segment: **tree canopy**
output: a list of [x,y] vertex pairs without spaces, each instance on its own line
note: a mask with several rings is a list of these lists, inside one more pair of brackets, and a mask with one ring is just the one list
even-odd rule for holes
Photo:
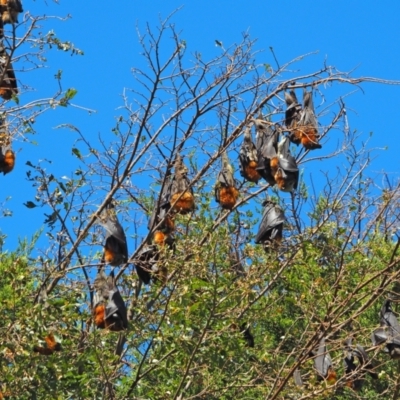
[[[324,399],[372,399],[378,395],[396,399],[400,391],[399,372],[400,327],[395,316],[399,297],[399,183],[382,175],[383,186],[370,178],[368,168],[373,161],[368,142],[349,126],[345,97],[354,86],[366,83],[399,84],[372,77],[358,77],[330,65],[318,65],[313,72],[300,72],[303,55],[282,64],[270,65],[260,61],[256,42],[245,32],[240,42],[228,47],[216,40],[220,55],[207,60],[199,53],[190,53],[171,16],[138,34],[146,67],[131,67],[137,85],[125,94],[112,135],[104,131],[94,138],[72,124],[63,125],[78,138],[71,151],[77,166],[70,176],[57,176],[45,159],[27,164],[27,184],[36,188],[36,196],[25,204],[27,208],[43,207],[48,241],[45,252],[36,251],[41,232],[30,240],[21,240],[17,251],[7,251],[7,232],[2,232],[0,260],[0,300],[4,316],[0,323],[0,398],[33,399]],[[79,55],[83,51],[51,34],[43,35],[38,27],[40,19],[27,13],[19,15],[20,22],[4,25],[4,53],[0,53],[2,73],[0,89],[11,90],[5,82],[12,62],[20,88],[3,98],[1,116],[2,136],[0,166],[9,165],[5,155],[18,138],[27,138],[34,128],[32,121],[59,107],[70,107],[78,89],[63,88],[60,72],[60,89],[53,97],[24,102],[24,83],[19,81],[17,65],[36,64],[52,46]]]

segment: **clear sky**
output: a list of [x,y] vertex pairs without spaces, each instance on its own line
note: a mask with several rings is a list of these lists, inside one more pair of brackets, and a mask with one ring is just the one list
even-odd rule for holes
[[[29,237],[43,225],[44,213],[50,210],[41,208],[27,209],[21,203],[34,200],[35,190],[26,178],[27,160],[35,164],[40,160],[47,159],[54,161],[48,168],[58,177],[69,176],[78,165],[71,155],[71,146],[78,138],[72,131],[54,128],[67,122],[79,128],[95,144],[99,134],[110,134],[121,105],[123,89],[136,86],[130,70],[134,66],[146,66],[141,58],[136,29],[144,30],[147,21],[155,28],[160,18],[164,18],[178,7],[183,7],[172,19],[186,41],[188,53],[198,51],[206,58],[216,55],[219,50],[215,45],[215,39],[222,41],[225,47],[240,41],[242,32],[248,31],[253,39],[257,39],[256,49],[261,50],[257,60],[273,65],[274,61],[269,48],[273,47],[277,59],[282,64],[297,56],[314,51],[319,53],[304,60],[298,67],[305,71],[315,70],[321,67],[324,60],[342,71],[355,70],[352,76],[371,76],[400,81],[400,46],[399,1],[310,1],[247,1],[239,0],[199,1],[191,0],[95,2],[88,0],[60,0],[56,3],[50,0],[23,0],[24,10],[34,15],[72,16],[66,21],[52,19],[43,24],[43,31],[54,30],[59,39],[71,41],[84,52],[84,57],[58,51],[49,52],[47,62],[48,68],[27,72],[17,72],[19,81],[34,88],[37,92],[20,95],[22,105],[34,98],[47,96],[58,89],[54,76],[58,70],[63,70],[63,86],[77,88],[78,94],[72,103],[97,111],[90,114],[80,109],[69,108],[50,111],[35,121],[36,135],[27,139],[36,141],[37,145],[20,140],[13,143],[17,154],[16,170],[5,176],[1,176],[0,204],[10,195],[6,205],[13,213],[13,218],[0,218],[0,231],[9,235],[4,250],[15,248],[18,238]],[[346,99],[350,125],[366,138],[373,132],[370,147],[389,147],[385,152],[377,153],[371,169],[372,173],[385,170],[394,178],[398,176],[400,149],[398,127],[394,123],[400,104],[400,86],[364,84],[363,91],[346,87],[344,93],[358,90]],[[325,169],[330,167],[319,163],[316,169]]]

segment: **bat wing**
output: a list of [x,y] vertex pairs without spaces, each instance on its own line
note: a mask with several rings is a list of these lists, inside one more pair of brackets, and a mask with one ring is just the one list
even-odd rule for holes
[[257,150],[255,145],[252,140],[250,128],[251,127],[247,127],[244,134],[244,138],[240,151],[239,155],[239,159],[245,161],[243,162],[256,161],[257,163]]
[[172,179],[171,190],[171,195],[184,192],[184,191],[188,191],[193,194],[193,190],[190,186],[190,182],[186,176],[187,175],[182,175],[184,176],[175,176],[173,180]]
[[303,92],[303,108],[307,108],[313,112],[314,112],[314,108],[312,95],[312,91],[308,92],[304,87]]
[[277,156],[277,145],[279,132],[278,131],[273,129],[269,126],[267,126],[266,133],[264,134],[264,138],[263,145],[260,152],[261,156],[269,160]]
[[272,174],[271,166],[270,165],[270,161],[266,159],[260,155],[260,157],[258,157],[258,163],[256,169],[261,176],[272,186],[274,186],[276,182]]
[[93,285],[94,287],[94,293],[93,302],[94,308],[101,303],[108,299],[108,292],[109,290],[106,276],[103,269],[100,269],[96,277]]
[[103,261],[104,261],[114,266],[116,266],[127,262],[128,258],[128,254],[127,243],[119,241],[115,236],[109,235],[106,240]]
[[375,329],[371,335],[371,340],[373,345],[376,346],[386,342],[388,338],[388,336],[385,328],[384,327],[380,327],[376,329]]
[[279,164],[281,168],[287,172],[297,172],[298,174],[299,170],[297,164],[297,163],[294,157],[290,155],[289,155],[285,158],[279,158]]
[[156,246],[152,245],[145,245],[138,256],[137,261],[136,259],[135,266],[136,270],[139,277],[145,284],[149,284],[151,279],[151,275],[152,267],[157,261],[158,256],[158,252]]
[[314,113],[314,111],[309,108],[304,108],[301,113],[301,117],[299,123],[299,125],[304,126],[310,126],[316,129],[318,128],[318,123]]
[[293,373],[294,380],[296,385],[299,386],[303,386],[303,381],[301,375],[301,374],[298,368],[296,368]]
[[113,236],[121,242],[126,244],[126,237],[124,231],[117,218],[113,218],[107,218],[104,222],[100,222],[107,232],[107,237]]
[[285,219],[283,211],[281,208],[272,202],[266,202],[261,223],[257,234],[255,239],[255,243],[257,244],[261,243],[264,239],[268,232],[275,228],[284,223]]
[[307,92],[304,88],[303,97],[303,109],[301,112],[300,118],[299,125],[304,126],[308,126],[313,128],[318,129],[318,123],[315,114],[312,96],[312,92]]
[[398,321],[392,309],[390,300],[386,300],[381,310],[381,324],[389,327],[388,343],[394,344],[396,345],[400,345],[400,326]]
[[223,168],[220,172],[217,179],[218,183],[222,184],[223,186],[228,187],[235,186],[235,183],[234,178],[232,172],[229,168]]
[[301,106],[298,102],[295,92],[292,89],[289,93],[285,92],[285,100],[287,107],[286,111],[285,112],[285,124],[288,129],[291,129],[298,121],[300,117]]
[[165,180],[161,195],[160,207],[162,208],[169,209],[171,196],[173,179],[170,178],[172,177],[166,177]]
[[128,325],[127,316],[127,311],[125,303],[118,289],[114,288],[110,293],[110,299],[106,307],[105,318],[107,319],[120,320],[124,329],[126,329]]
[[19,13],[23,12],[22,3],[20,0],[9,0],[10,5],[12,5],[12,7],[15,11]]
[[316,356],[314,360],[314,366],[318,373],[321,377],[326,378],[328,374],[329,368],[332,367],[332,361],[330,356],[326,349],[325,338],[323,337],[320,341]]
[[374,373],[374,368],[364,347],[358,344],[357,344],[356,348],[354,352],[359,360],[360,364],[361,365],[365,367],[365,368],[373,379],[378,379],[378,375],[375,371]]
[[345,373],[346,374],[351,374],[356,368],[356,366],[354,362],[354,357],[349,352],[344,358],[343,362]]

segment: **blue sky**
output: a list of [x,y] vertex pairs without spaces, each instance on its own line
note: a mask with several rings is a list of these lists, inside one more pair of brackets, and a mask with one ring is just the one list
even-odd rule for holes
[[[154,29],[160,17],[164,18],[179,6],[183,8],[171,18],[187,44],[187,52],[200,52],[204,58],[211,58],[221,50],[215,46],[215,39],[222,41],[225,47],[240,41],[242,32],[248,31],[253,39],[258,39],[255,48],[260,51],[258,61],[275,65],[269,47],[273,47],[277,59],[282,64],[297,56],[314,51],[319,52],[298,65],[302,72],[315,70],[321,67],[324,60],[342,71],[355,70],[352,76],[371,76],[400,81],[400,47],[397,43],[400,36],[398,17],[400,2],[378,2],[367,0],[362,2],[340,1],[258,1],[165,1],[139,2],[134,0],[119,2],[122,7],[114,7],[111,2],[94,5],[92,1],[72,0],[59,0],[58,4],[50,0],[24,0],[24,9],[34,15],[72,16],[66,21],[50,20],[43,24],[43,32],[53,29],[60,39],[70,41],[85,52],[83,57],[54,50],[47,54],[47,67],[34,71],[17,73],[19,81],[37,89],[34,93],[21,94],[20,101],[22,105],[34,98],[45,97],[57,90],[57,83],[54,76],[59,69],[63,70],[63,88],[77,88],[78,94],[72,103],[97,111],[93,114],[71,107],[48,112],[35,121],[36,135],[27,139],[36,141],[37,145],[19,139],[13,144],[18,156],[15,170],[9,175],[1,176],[0,204],[10,195],[6,207],[13,211],[13,218],[0,218],[0,231],[8,236],[5,249],[14,250],[19,237],[29,237],[43,225],[44,213],[49,211],[42,208],[28,209],[21,204],[34,198],[35,190],[26,179],[27,160],[35,164],[40,160],[50,159],[54,162],[47,167],[58,177],[70,175],[78,165],[71,155],[71,148],[77,137],[74,132],[64,129],[54,129],[61,124],[69,123],[79,128],[94,145],[99,134],[110,135],[121,105],[123,89],[136,86],[131,71],[132,66],[145,68],[138,43],[136,27],[143,31],[147,21]],[[370,147],[389,147],[385,152],[377,153],[370,170],[372,174],[385,170],[394,178],[398,176],[400,146],[395,118],[399,109],[400,87],[375,84],[364,84],[361,89],[346,99],[350,125],[366,138],[373,132]],[[329,164],[318,163],[317,169],[329,169]],[[344,94],[356,89],[345,87]]]

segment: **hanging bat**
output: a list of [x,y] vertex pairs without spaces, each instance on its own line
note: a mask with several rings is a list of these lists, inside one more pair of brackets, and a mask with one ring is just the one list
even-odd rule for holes
[[134,263],[135,265],[136,271],[139,277],[143,283],[148,284],[150,283],[151,277],[152,266],[157,264],[158,257],[158,253],[156,245],[145,245],[140,252],[137,257]]
[[299,172],[295,158],[290,154],[289,147],[290,143],[288,137],[283,136],[281,140],[278,145],[278,157],[273,159],[274,163],[271,162],[271,168],[272,174],[279,189],[285,192],[290,192],[297,189],[298,182],[299,176]]
[[381,327],[374,330],[371,337],[374,346],[386,343],[385,352],[389,352],[392,359],[400,359],[400,326],[398,321],[392,309],[391,304],[391,300],[387,299],[384,303],[381,309],[380,314],[380,323]]
[[168,209],[160,207],[158,209],[156,204],[152,215],[148,224],[148,228],[151,232],[155,226],[159,226],[155,231],[152,236],[152,242],[163,247],[166,244],[173,246],[174,240],[172,234],[175,229],[174,219],[172,215],[168,215]]
[[345,341],[344,359],[344,363],[345,375],[354,375],[347,380],[346,386],[350,387],[355,390],[360,390],[362,386],[362,380],[356,375],[353,374],[357,369],[362,375],[364,371],[369,373],[370,376],[374,379],[378,379],[378,374],[374,372],[374,368],[363,346],[357,344],[357,347],[352,347],[352,338],[347,338]]
[[162,257],[160,260],[160,250],[157,245],[145,245],[140,252],[137,257],[134,264],[138,275],[141,281],[146,284],[149,284],[152,277],[154,278],[158,278],[161,282],[165,283],[168,275],[168,271],[163,262]]
[[112,200],[103,211],[99,217],[99,222],[106,230],[106,241],[104,247],[103,261],[113,266],[117,266],[126,263],[128,259],[128,252],[126,236],[124,231],[118,220],[113,202]]
[[179,153],[177,154],[175,164],[175,168],[174,175],[168,188],[167,193],[167,197],[169,200],[169,206],[173,208],[174,211],[180,214],[186,214],[194,210],[195,205],[193,191],[190,186],[190,182],[187,177],[188,169],[183,163],[182,158]]
[[336,382],[337,378],[336,372],[334,371],[331,358],[327,350],[324,336],[320,340],[318,348],[316,352],[314,351],[311,353],[315,356],[314,361],[314,367],[317,372],[317,376],[319,380],[326,380],[329,384],[333,384]]
[[261,179],[261,174],[257,171],[258,161],[257,150],[255,145],[252,140],[251,127],[247,126],[244,133],[244,137],[242,145],[240,151],[239,155],[240,171],[241,176],[245,178],[248,181],[256,183]]
[[114,332],[121,331],[128,328],[127,311],[125,303],[118,289],[115,284],[114,272],[111,272],[109,277],[106,277],[103,269],[100,269],[94,282],[93,313],[96,326],[101,329],[107,329]]
[[[4,175],[12,171],[15,165],[15,153],[12,151],[10,138],[8,137],[7,133],[2,133],[0,136],[0,172],[3,172]],[[4,126],[4,121],[0,121],[1,125],[0,128]]]
[[57,342],[55,338],[53,333],[49,333],[45,338],[45,347],[39,346],[34,346],[33,351],[47,356],[52,354],[56,351],[62,351],[61,344]]
[[168,214],[168,210],[165,208],[161,208],[157,211],[156,207],[148,224],[148,227],[150,231],[156,226],[161,223],[152,235],[152,241],[153,245],[147,246],[144,248],[139,256],[139,263],[136,264],[136,269],[140,278],[146,283],[149,283],[150,279],[150,272],[164,283],[166,280],[168,275],[168,271],[163,263],[159,259],[160,248],[163,248],[166,244],[170,249],[175,250],[175,239],[173,235],[173,232],[175,228],[173,217]]
[[269,122],[259,119],[252,119],[256,127],[257,137],[256,144],[258,163],[256,169],[263,178],[272,186],[276,183],[273,175],[272,170],[278,163],[277,152],[277,147],[279,132],[275,127],[273,128]]
[[247,344],[247,346],[253,348],[255,344],[254,338],[250,330],[250,325],[248,325],[244,323],[243,322],[240,326],[241,332],[243,333],[243,337]]
[[319,143],[318,125],[317,120],[315,114],[312,96],[312,92],[307,92],[304,88],[303,93],[303,109],[300,114],[302,114],[298,123],[299,127],[297,131],[301,133],[299,134],[301,143],[305,149],[311,150],[323,148]]
[[284,211],[276,204],[269,200],[263,201],[263,206],[265,206],[262,218],[258,232],[255,239],[255,244],[263,244],[265,251],[272,247],[278,247],[282,240],[283,223],[285,222]]
[[222,154],[222,168],[219,174],[217,179],[217,183],[215,189],[215,197],[216,201],[220,204],[223,209],[232,210],[236,203],[237,199],[239,195],[239,192],[236,188],[235,181],[233,175],[233,168],[230,164],[225,150]]
[[22,4],[20,0],[0,0],[0,5],[1,17],[3,24],[13,24],[18,22],[18,14],[23,12]]
[[291,90],[289,93],[285,92],[284,97],[285,95],[285,100],[287,107],[285,114],[285,125],[289,133],[289,140],[298,145],[301,143],[301,131],[298,130],[299,122],[300,121],[302,108],[298,101],[294,90]]
[[18,94],[17,82],[13,68],[10,58],[5,49],[2,43],[0,43],[0,96],[5,100],[11,100],[12,96]]
[[298,368],[296,368],[293,373],[293,377],[296,385],[300,387],[303,386],[303,382],[300,371]]

